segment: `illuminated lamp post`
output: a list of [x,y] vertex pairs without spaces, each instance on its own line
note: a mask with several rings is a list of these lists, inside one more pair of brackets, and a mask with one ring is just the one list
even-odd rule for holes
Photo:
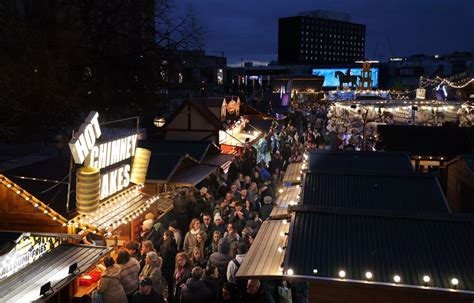
[[154,125],[159,128],[163,127],[166,121],[163,117],[155,117],[154,120]]

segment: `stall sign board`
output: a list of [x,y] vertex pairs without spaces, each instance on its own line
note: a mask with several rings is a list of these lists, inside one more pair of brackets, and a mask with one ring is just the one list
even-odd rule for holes
[[27,233],[23,233],[16,242],[16,244],[14,248],[4,255],[0,256],[0,281],[7,278],[38,259],[42,256],[59,246],[62,242],[61,238],[57,237],[37,235]]
[[[69,142],[70,149],[75,163],[82,164],[87,167],[94,167],[100,169],[108,167],[121,162],[134,156],[137,143],[137,134],[135,134],[107,142],[97,143],[102,134],[98,120],[99,115],[98,112],[92,111],[81,126],[79,130]],[[126,163],[105,173],[101,174],[101,186],[100,199],[103,199],[129,186],[130,180],[130,164]]]

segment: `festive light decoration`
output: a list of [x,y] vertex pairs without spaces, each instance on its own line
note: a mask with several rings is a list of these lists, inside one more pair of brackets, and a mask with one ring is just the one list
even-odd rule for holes
[[287,274],[290,276],[294,275],[294,273],[293,268],[292,270],[291,268],[287,270]]
[[347,273],[343,270],[340,270],[338,274],[341,279],[345,278],[346,274]]
[[395,275],[393,276],[393,280],[395,283],[399,283],[401,281],[401,277],[399,275]]
[[47,205],[43,203],[11,181],[7,178],[1,175],[0,180],[0,185],[3,185],[22,198],[44,214],[50,217],[54,221],[56,221],[63,225],[67,220],[59,214],[52,210]]
[[365,274],[365,276],[367,280],[371,280],[373,278],[373,274],[369,271],[368,270]]

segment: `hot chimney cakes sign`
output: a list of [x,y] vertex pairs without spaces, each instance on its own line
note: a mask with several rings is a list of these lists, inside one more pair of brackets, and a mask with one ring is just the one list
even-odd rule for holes
[[94,211],[97,206],[99,201],[127,187],[130,182],[130,172],[131,168],[129,163],[121,164],[109,170],[105,173],[100,174],[100,170],[113,166],[135,155],[137,140],[137,134],[124,137],[106,142],[97,143],[102,134],[102,132],[98,121],[99,113],[92,111],[70,141],[69,146],[74,160],[76,164],[84,164],[84,167],[78,170],[76,195],[78,202],[78,211],[85,213]]

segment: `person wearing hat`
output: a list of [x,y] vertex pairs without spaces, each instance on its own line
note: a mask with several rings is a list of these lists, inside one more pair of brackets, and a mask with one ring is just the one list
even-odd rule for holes
[[151,219],[153,222],[153,226],[156,230],[161,238],[165,230],[163,226],[158,220],[153,213],[150,212],[145,215],[145,220],[147,220]]
[[164,301],[163,296],[155,291],[153,288],[153,282],[151,278],[145,277],[139,281],[139,290],[136,291],[133,296],[132,303],[163,303]]
[[154,247],[160,247],[161,245],[161,238],[156,230],[153,226],[153,221],[152,219],[148,219],[143,222],[142,229],[141,238],[141,242],[142,241],[148,240],[152,242]]
[[215,213],[213,219],[214,227],[213,225],[214,231],[220,231],[221,235],[223,235],[225,231],[225,223],[220,213]]

